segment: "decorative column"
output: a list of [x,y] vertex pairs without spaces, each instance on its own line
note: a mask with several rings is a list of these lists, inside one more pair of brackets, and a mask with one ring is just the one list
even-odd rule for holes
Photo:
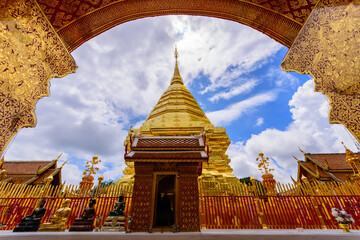
[[267,191],[266,195],[275,195],[277,194],[276,187],[275,188],[276,181],[273,177],[273,176],[270,172],[274,170],[269,168],[269,158],[267,157],[265,158],[263,153],[261,152],[259,153],[259,157],[255,160],[259,162],[258,166],[259,170],[263,173],[262,177],[263,179],[262,184],[263,182],[263,185]]
[[151,206],[153,205],[152,197],[153,187],[153,164],[149,163],[135,162],[135,177],[131,209],[131,218],[133,219],[131,223],[130,230],[136,232],[147,232],[152,230],[151,222],[152,224]]
[[93,182],[94,178],[92,175],[88,174],[84,176],[83,175],[82,180],[79,185],[80,187],[80,194],[81,196],[85,196],[87,195],[94,184]]
[[77,67],[74,60],[40,8],[35,0],[13,0],[9,1],[1,1],[0,6],[0,37],[1,41],[0,52],[0,156],[2,155],[9,142],[21,127],[34,127],[36,123],[36,119],[34,111],[36,102],[41,98],[49,95],[48,89],[49,87],[48,83],[52,77],[62,77],[75,71]]
[[330,101],[329,123],[341,123],[351,132],[358,141],[360,141],[360,126],[359,122],[360,114],[360,80],[359,76],[360,72],[360,34],[358,26],[360,25],[360,5],[355,1],[335,1],[319,0],[292,45],[285,57],[281,65],[282,69],[286,71],[294,71],[303,74],[311,74],[314,79],[314,91],[323,93]]
[[180,185],[179,194],[179,200],[180,204],[179,209],[179,230],[182,232],[199,232],[200,230],[199,200],[199,190],[198,186],[199,168],[199,163],[179,163],[179,187]]
[[83,173],[83,177],[82,180],[79,185],[80,185],[80,195],[83,196],[87,196],[91,189],[94,184],[93,180],[94,180],[93,174],[95,175],[99,168],[94,166],[98,164],[102,161],[97,157],[99,156],[95,155],[92,160],[88,161],[86,164],[86,169]]
[[96,192],[94,197],[97,198],[99,194],[99,189],[100,191],[101,184],[104,179],[103,175],[101,174],[99,178],[98,179],[98,185],[96,189]]

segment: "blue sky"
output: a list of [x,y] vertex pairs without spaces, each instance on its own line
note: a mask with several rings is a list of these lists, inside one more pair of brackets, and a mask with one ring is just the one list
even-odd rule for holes
[[[226,92],[227,99],[221,99],[214,97],[214,92],[209,92],[201,94],[204,85],[208,83],[208,77],[201,74],[195,80],[190,87],[194,96],[201,105],[204,111],[210,112],[225,108],[235,102],[243,101],[255,95],[264,93],[268,91],[273,91],[276,96],[273,100],[266,103],[255,108],[251,109],[235,122],[224,123],[224,125],[227,129],[228,134],[233,141],[245,140],[251,137],[251,134],[258,134],[268,128],[275,128],[283,131],[292,121],[288,103],[299,86],[311,78],[307,75],[302,75],[295,73],[284,73],[280,68],[280,64],[285,55],[288,50],[286,47],[282,47],[270,57],[269,57],[265,63],[259,65],[255,70],[241,75],[238,79],[243,79],[243,82],[249,83],[243,92],[232,97],[229,96],[230,88],[228,87],[219,88],[218,92]],[[226,72],[236,71],[239,66],[230,66]],[[241,87],[234,78],[234,84],[231,88]],[[282,74],[285,76],[277,76],[277,74]]]
[[178,45],[180,71],[185,84],[215,126],[225,127],[232,142],[227,153],[232,160],[230,164],[239,178],[251,175],[260,178],[255,159],[260,151],[273,160],[270,164],[276,169],[274,175],[279,182],[288,182],[291,176],[296,177],[297,164],[292,155],[302,158],[298,146],[307,152],[344,152],[341,140],[351,149],[356,150],[350,135],[342,125],[330,125],[328,121],[328,101],[322,94],[313,92],[313,84],[309,76],[283,72],[280,68],[280,64],[287,51],[285,47],[266,36],[246,26],[233,22],[213,18],[186,16],[165,16],[137,20],[123,24],[104,33],[82,45],[72,53],[79,67],[76,73],[60,79],[51,79],[50,97],[41,99],[36,106],[37,124],[35,128],[22,129],[6,151],[5,160],[52,160],[64,151],[59,163],[69,160],[63,170],[63,180],[69,183],[79,184],[86,162],[97,153],[102,161],[100,171],[106,179],[115,179],[121,177],[124,166],[123,156],[124,150],[123,143],[131,124],[139,127],[170,83],[174,67],[174,44]]

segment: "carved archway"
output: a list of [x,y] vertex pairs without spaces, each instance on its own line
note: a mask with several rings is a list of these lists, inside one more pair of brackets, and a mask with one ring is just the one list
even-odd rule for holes
[[55,7],[49,3],[55,0],[39,0],[40,5],[50,22],[59,35],[70,52],[86,41],[99,34],[117,25],[131,20],[148,17],[179,14],[204,16],[220,18],[238,22],[249,26],[265,34],[278,41],[284,45],[290,47],[297,34],[316,3],[314,0],[299,2],[289,1],[257,0],[199,0],[195,1],[189,0],[178,0],[174,1],[164,0],[128,0],[108,1],[104,0],[92,1],[93,3],[87,0],[73,1],[62,0]]
[[[267,35],[288,47],[292,45],[305,22],[316,7],[317,2],[319,7],[330,6],[353,6],[353,0],[336,0],[328,1],[306,0],[301,1],[287,0],[176,0],[87,0],[8,0],[0,3],[0,79],[0,155],[18,130],[26,126],[31,127],[35,126],[34,107],[38,99],[48,94],[48,81],[53,77],[61,77],[77,69],[74,61],[69,53],[88,40],[109,29],[124,22],[146,17],[176,14],[196,15],[214,17],[235,21],[249,26]],[[352,116],[351,122],[347,121],[347,115],[342,113],[342,119],[329,119],[333,122],[341,122],[360,140],[360,128],[357,123],[360,114],[357,108],[360,97],[357,92],[357,82],[353,81],[345,87],[352,88],[346,92],[346,88],[327,88],[321,83],[317,86],[324,86],[320,91],[331,97],[333,103],[343,106],[342,102],[350,103],[348,109],[340,108],[340,113],[357,111]],[[315,70],[301,69],[299,73],[309,73],[317,77]],[[282,67],[288,70],[297,70],[289,64]],[[349,10],[350,15],[356,15],[356,7]],[[296,55],[301,57],[301,50],[297,49]],[[341,13],[335,16],[343,17]],[[343,100],[338,102],[335,98]]]

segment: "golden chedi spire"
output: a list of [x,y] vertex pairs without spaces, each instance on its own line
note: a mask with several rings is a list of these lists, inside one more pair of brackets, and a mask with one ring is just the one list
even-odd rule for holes
[[[209,163],[204,163],[201,177],[202,181],[238,182],[237,178],[232,174],[232,170],[229,164],[230,160],[225,153],[231,141],[226,133],[225,128],[219,127],[215,127],[210,121],[193,96],[185,86],[178,67],[178,51],[175,47],[175,64],[174,73],[169,86],[162,95],[157,103],[144,122],[140,129],[133,129],[133,131],[126,139],[123,145],[127,146],[130,142],[130,135],[135,133],[136,134],[151,136],[187,136],[200,134],[206,130],[206,139],[210,149],[209,156]],[[118,181],[118,183],[131,184],[135,170],[133,163],[128,162],[124,172],[123,178]]]
[[177,48],[175,48],[175,64],[174,73],[168,88],[163,94],[143,124],[140,129],[140,134],[153,135],[182,135],[199,134],[205,129],[214,127],[209,120],[192,95],[184,85],[178,66],[178,56]]
[[183,81],[181,76],[180,73],[178,66],[178,53],[176,45],[175,48],[175,66],[173,78],[172,77],[171,84],[169,85],[178,84],[182,84],[183,86]]

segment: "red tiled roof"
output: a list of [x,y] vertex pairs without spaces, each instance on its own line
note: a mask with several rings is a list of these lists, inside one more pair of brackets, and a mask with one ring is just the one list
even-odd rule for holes
[[[301,164],[306,166],[308,168],[315,174],[316,174],[316,165],[314,163],[310,162],[301,162]],[[330,176],[324,172],[322,168],[318,167],[318,171],[321,178],[328,177]]]
[[5,181],[10,178],[11,178],[10,181],[11,182],[17,184],[24,183],[28,181],[32,178],[34,177],[5,177],[4,181]]
[[[23,183],[30,184],[41,184],[45,178],[51,175],[57,175],[61,168],[57,168],[56,166],[57,160],[51,161],[8,161],[4,162],[1,169],[7,170],[7,174],[4,180],[10,182],[17,184]],[[55,184],[58,184],[60,178],[58,177]]]
[[[316,166],[318,162],[323,167],[318,167],[318,171],[320,176],[320,178],[324,179],[333,180],[339,181],[340,180],[344,182],[349,180],[349,176],[353,174],[351,167],[346,163],[346,154],[344,153],[317,154],[312,154],[308,153],[306,154],[309,158],[309,160],[305,162],[300,161],[300,164],[304,170],[309,171],[309,169],[312,173],[316,174]],[[321,168],[326,166],[325,159],[328,165],[329,170],[323,169]],[[344,172],[335,172],[337,171],[346,171]]]
[[314,164],[311,162],[301,162],[302,165],[304,165],[308,168],[315,173],[316,172],[316,168]]
[[45,179],[56,171],[58,170],[56,169],[48,169],[44,174],[40,174],[42,175],[38,177],[40,178],[38,178],[33,182],[31,183],[34,184],[39,184],[43,183],[44,178]]
[[7,175],[36,175],[39,169],[41,169],[47,166],[52,163],[54,162],[52,161],[12,161],[14,162],[5,161],[1,169],[5,169],[7,171]]
[[316,160],[325,166],[325,159],[327,162],[330,170],[351,170],[351,168],[346,162],[346,157],[345,153],[341,153],[337,154],[336,153],[324,154],[310,154],[309,152],[308,156]]
[[332,172],[333,175],[341,180],[345,182],[345,181],[349,181],[349,176],[353,174],[351,173],[336,173]]

